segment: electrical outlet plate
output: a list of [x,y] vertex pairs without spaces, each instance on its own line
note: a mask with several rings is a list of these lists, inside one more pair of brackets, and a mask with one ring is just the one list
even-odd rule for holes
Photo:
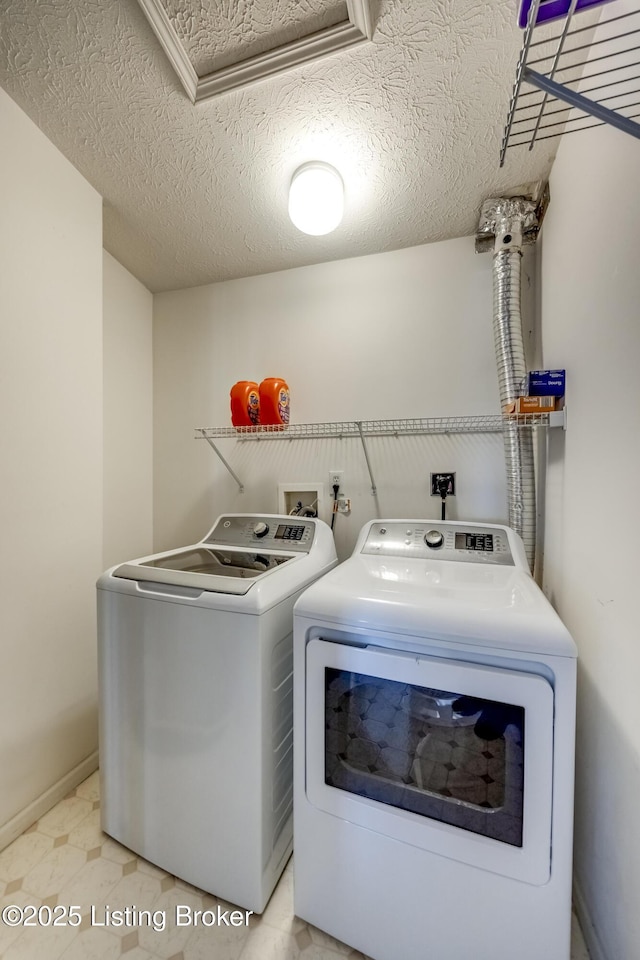
[[441,495],[439,487],[441,480],[446,479],[447,481],[446,496],[455,496],[456,490],[456,476],[455,472],[447,472],[441,471],[430,473],[431,495],[440,497]]
[[339,487],[342,486],[344,471],[336,469],[337,470],[329,470],[329,479],[331,486],[338,484]]

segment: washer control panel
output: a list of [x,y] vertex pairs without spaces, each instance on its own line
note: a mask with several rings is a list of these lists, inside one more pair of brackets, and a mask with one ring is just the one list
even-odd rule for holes
[[505,565],[513,566],[514,562],[506,531],[501,528],[450,522],[427,521],[383,521],[372,524],[362,549],[362,553],[374,555]]
[[244,548],[251,548],[259,544],[261,548],[279,549],[298,552],[309,552],[313,543],[315,528],[313,521],[290,516],[246,515],[242,516],[222,516],[204,542]]

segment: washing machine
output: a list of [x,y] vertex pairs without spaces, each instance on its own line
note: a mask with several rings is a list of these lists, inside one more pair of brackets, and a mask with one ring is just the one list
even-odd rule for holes
[[262,912],[292,849],[292,647],[293,605],[302,590],[337,562],[331,529],[321,520],[283,516],[231,514],[220,516],[202,542],[115,566],[97,582],[102,826],[105,832],[152,863],[210,893],[257,913]]
[[395,520],[369,522],[361,532],[352,557],[312,586],[298,599],[294,613],[294,906],[297,915],[375,960],[460,960],[467,957],[496,960],[569,960],[570,949],[576,652],[571,636],[529,573],[522,542],[512,530],[496,524]]

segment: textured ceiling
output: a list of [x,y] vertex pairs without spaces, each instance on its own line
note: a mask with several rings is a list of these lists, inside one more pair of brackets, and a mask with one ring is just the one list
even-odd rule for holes
[[279,46],[304,36],[347,19],[347,4],[341,0],[253,0],[249,2],[210,0],[163,0],[163,4],[172,25],[198,75],[202,76],[269,50],[274,46],[274,32]]
[[[557,140],[542,142],[531,154],[525,149],[509,151],[504,169],[498,167],[499,147],[522,34],[515,25],[516,3],[502,0],[373,0],[374,40],[194,106],[189,100],[136,0],[1,0],[0,83],[104,197],[104,246],[154,292],[474,234],[483,199],[547,176]],[[251,55],[271,12],[278,11],[293,30],[298,29],[292,11],[303,10],[313,18],[341,5],[313,0],[172,0],[166,4],[195,51],[201,45],[203,12],[218,10],[222,56],[244,35]],[[347,207],[342,226],[325,238],[299,234],[287,217],[287,189],[293,171],[311,158],[333,162],[345,180]]]

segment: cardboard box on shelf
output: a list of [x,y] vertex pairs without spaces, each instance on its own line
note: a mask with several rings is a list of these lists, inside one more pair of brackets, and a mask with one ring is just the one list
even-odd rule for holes
[[536,414],[547,413],[559,409],[559,398],[554,396],[521,396],[503,406],[503,414],[507,416],[530,414]]
[[565,369],[556,369],[552,370],[530,371],[527,376],[523,393],[529,396],[554,396],[559,397],[565,395]]

